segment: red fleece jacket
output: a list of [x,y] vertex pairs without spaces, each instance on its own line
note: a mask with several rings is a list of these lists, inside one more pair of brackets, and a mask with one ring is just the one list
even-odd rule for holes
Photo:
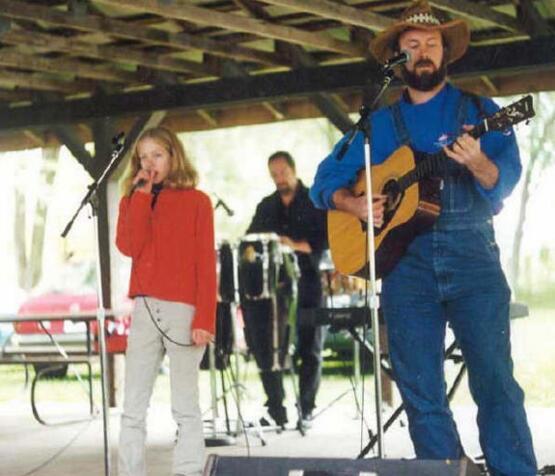
[[197,189],[163,189],[159,194],[155,208],[151,209],[153,195],[135,191],[130,197],[123,197],[120,202],[116,241],[117,247],[123,254],[132,258],[132,267],[129,291],[129,296],[146,295],[164,300],[187,303],[196,306],[196,311],[192,327],[215,333],[216,297],[216,258],[212,204],[207,195]]

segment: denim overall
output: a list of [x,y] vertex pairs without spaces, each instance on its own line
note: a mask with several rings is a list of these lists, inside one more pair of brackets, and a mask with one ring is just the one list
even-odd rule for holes
[[[416,237],[399,263],[383,282],[383,309],[388,328],[389,352],[396,381],[404,402],[409,422],[409,429],[417,457],[424,459],[460,458],[463,454],[460,438],[448,404],[444,374],[444,342],[447,322],[451,326],[467,366],[470,391],[478,407],[478,425],[481,445],[491,476],[529,476],[537,474],[531,436],[524,408],[524,394],[513,376],[513,363],[511,358],[509,313],[510,291],[500,265],[498,248],[495,241],[490,206],[477,190],[470,173],[454,161],[447,159],[448,165],[441,193],[442,211],[432,229]],[[410,144],[410,138],[398,104],[391,108],[399,144]],[[474,98],[463,94],[458,109],[458,125],[462,125]]]

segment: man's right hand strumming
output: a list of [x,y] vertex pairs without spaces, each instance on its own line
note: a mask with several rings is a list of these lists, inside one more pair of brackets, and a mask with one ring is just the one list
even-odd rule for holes
[[[358,196],[354,196],[350,190],[346,189],[340,189],[335,192],[334,193],[332,198],[337,210],[345,211],[354,215],[361,220],[366,221],[368,220],[368,214],[367,199],[365,195]],[[384,205],[387,197],[385,195],[377,194],[373,194],[373,218],[375,227],[380,227],[383,225]]]

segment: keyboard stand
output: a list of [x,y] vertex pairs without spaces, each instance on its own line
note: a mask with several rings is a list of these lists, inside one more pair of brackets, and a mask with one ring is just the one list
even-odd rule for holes
[[[466,366],[463,357],[455,351],[459,348],[455,340],[445,351],[445,360],[450,360],[461,365],[447,394],[448,401],[451,401],[463,378],[466,370]],[[356,328],[350,328],[349,330],[354,337],[373,358],[374,350],[372,344],[365,339]],[[388,429],[401,414],[404,410],[404,404],[400,404],[395,410],[385,423],[383,429],[385,433]],[[378,441],[378,434],[370,436],[370,440],[357,457],[357,459],[363,459]],[[384,372],[393,380],[391,368],[386,358],[382,354],[381,359],[381,366]]]

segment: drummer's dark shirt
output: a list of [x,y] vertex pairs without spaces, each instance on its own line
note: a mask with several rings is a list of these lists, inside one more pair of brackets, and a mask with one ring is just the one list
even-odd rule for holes
[[[247,233],[255,233],[274,232],[288,237],[295,241],[307,241],[312,249],[311,253],[296,252],[301,273],[300,286],[299,291],[304,290],[304,294],[321,295],[319,266],[323,251],[327,246],[326,212],[315,208],[309,197],[308,189],[299,179],[297,187],[293,200],[288,207],[284,205],[277,190],[259,203]],[[310,302],[309,296],[303,296],[307,298]]]

